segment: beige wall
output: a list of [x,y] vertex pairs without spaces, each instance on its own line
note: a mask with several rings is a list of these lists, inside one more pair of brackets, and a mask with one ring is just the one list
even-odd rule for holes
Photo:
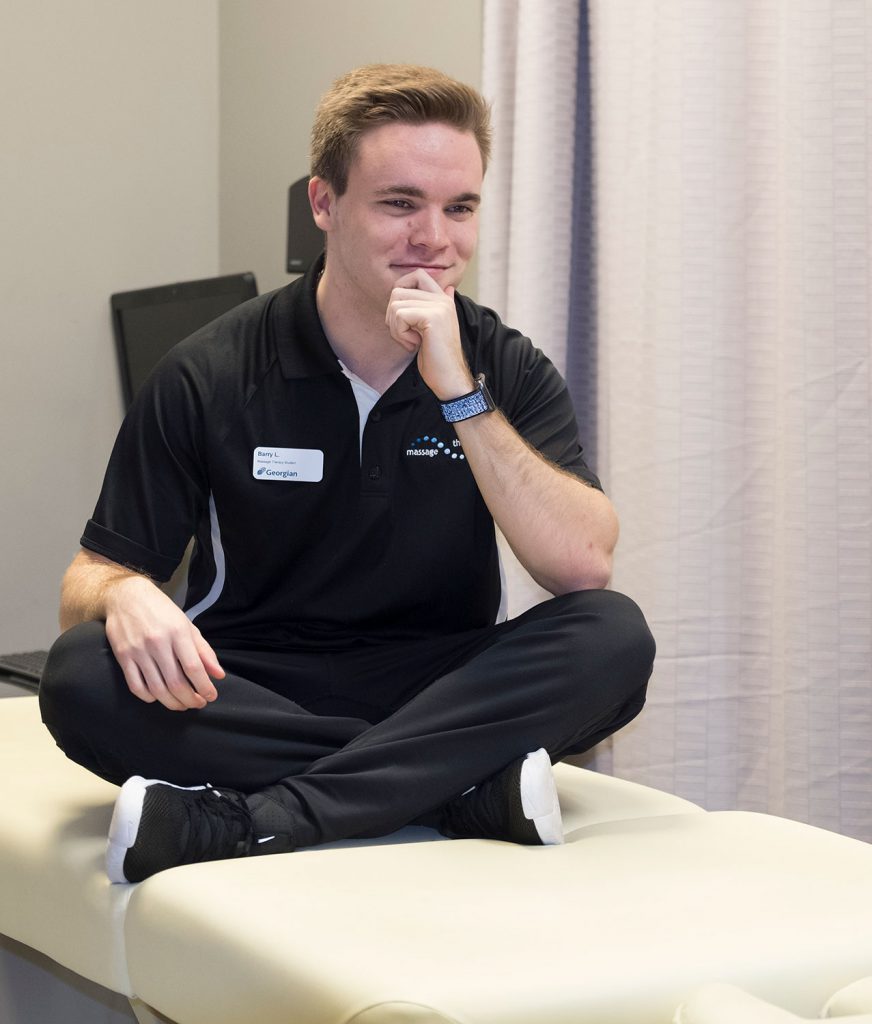
[[77,547],[82,527],[93,507],[109,450],[120,420],[121,404],[109,312],[109,295],[115,291],[218,272],[218,2],[181,3],[171,0],[1,0],[0,63],[0,431],[2,435],[2,493],[0,497],[0,651],[45,647],[55,636],[58,580]]
[[0,372],[3,490],[0,500],[0,652],[48,646],[56,633],[57,584],[92,509],[122,411],[107,300],[113,291],[243,269],[255,271],[262,292],[291,280],[284,272],[287,186],[307,171],[308,127],[317,98],[337,75],[362,62],[400,60],[434,64],[476,85],[480,81],[481,0],[405,0],[324,0],[318,3],[275,0],[0,0],[3,30],[0,34]]

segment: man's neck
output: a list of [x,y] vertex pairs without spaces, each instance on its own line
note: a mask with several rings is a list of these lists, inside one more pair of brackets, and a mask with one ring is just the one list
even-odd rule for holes
[[382,395],[395,382],[415,357],[410,354],[392,338],[384,321],[384,312],[361,315],[360,305],[345,300],[341,293],[322,276],[318,283],[316,295],[318,312],[325,334],[332,349],[341,363]]

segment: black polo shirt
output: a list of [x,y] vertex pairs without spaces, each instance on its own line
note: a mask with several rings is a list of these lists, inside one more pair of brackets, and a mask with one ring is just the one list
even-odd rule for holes
[[[185,608],[212,642],[263,647],[341,647],[356,641],[414,639],[493,624],[502,599],[493,521],[483,501],[455,433],[412,363],[371,409],[360,444],[358,408],[353,391],[325,337],[315,303],[317,268],[305,278],[241,305],[174,347],[139,393],[119,432],[95,512],[84,531],[82,546],[161,581],[169,579],[192,535],[196,538]],[[484,372],[494,400],[522,436],[554,462],[597,487],[599,483],[583,461],[573,410],[563,381],[548,359],[520,334],[505,327],[493,312],[457,295],[456,302],[464,348],[473,373]]]

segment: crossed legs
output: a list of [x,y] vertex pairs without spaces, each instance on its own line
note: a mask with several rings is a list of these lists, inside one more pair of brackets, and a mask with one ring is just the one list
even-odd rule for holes
[[553,760],[591,747],[632,719],[641,710],[654,656],[654,644],[640,611],[631,600],[610,591],[584,591],[546,601],[518,618],[490,628],[408,644],[375,645],[335,652],[261,652],[217,647],[228,676],[218,684],[220,698],[201,711],[173,712],[138,700],[129,693],[99,623],[87,623],[63,634],[51,651],[40,694],[43,719],[60,747],[74,760],[116,784],[137,773],[187,786],[208,782],[246,792],[254,814],[286,819],[295,848],[353,836],[383,835],[433,811],[529,751],[544,746]]

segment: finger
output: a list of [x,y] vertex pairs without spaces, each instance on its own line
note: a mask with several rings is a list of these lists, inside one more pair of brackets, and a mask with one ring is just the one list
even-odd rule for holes
[[[204,701],[213,701],[217,696],[217,692],[204,664],[201,654],[196,643],[196,638],[192,635],[177,643],[173,653],[182,678],[177,680],[174,676],[173,682],[178,681],[182,688],[186,687]],[[172,687],[177,696],[184,700],[189,695]],[[198,701],[191,706],[201,706]]]
[[402,321],[394,321],[389,326],[389,332],[392,338],[402,346],[410,355],[414,355],[420,348],[424,339],[424,332],[415,325],[410,325]]
[[204,667],[209,676],[213,679],[223,679],[226,675],[225,671],[219,662],[216,654],[212,647],[202,636],[199,630],[194,627],[194,642],[201,659]]
[[416,308],[400,309],[392,305],[388,310],[386,317],[386,324],[392,337],[411,353],[416,352],[423,340],[423,332],[427,327],[423,325],[424,317],[422,311]]
[[394,288],[401,288],[417,290],[442,294],[442,289],[436,280],[425,270],[418,268],[395,281]]
[[193,645],[189,640],[185,645],[185,635],[181,637],[168,636],[164,642],[152,644],[150,648],[143,651],[136,660],[148,688],[163,705],[177,709],[200,708],[207,702],[196,690],[187,675],[183,663],[195,672],[198,666],[203,679],[211,686],[196,655]]
[[[160,660],[157,665],[164,687],[169,694],[185,708],[200,709],[206,705],[206,699],[198,690],[189,673],[197,678],[197,685],[212,687],[211,682],[206,675],[191,645],[190,654],[184,651],[179,654],[174,648]],[[161,699],[156,687],[160,684],[149,678],[150,689]]]
[[153,662],[144,668],[132,659],[121,665],[130,690],[135,696],[147,703],[157,702],[172,711],[185,711],[187,707],[168,691],[163,679],[157,667]]
[[399,318],[406,322],[415,322],[421,320],[443,320],[447,323],[454,312],[453,305],[449,304],[441,292],[438,296],[424,295],[420,292],[407,292],[393,298],[389,304],[386,313],[386,322]]
[[414,303],[424,305],[431,305],[435,304],[449,306],[447,292],[443,292],[437,285],[436,291],[405,287],[395,287],[392,291],[389,304],[394,305],[409,303]]
[[138,666],[133,661],[128,664],[121,666],[129,691],[139,699],[146,703],[153,703],[157,700],[152,693],[148,690]]

